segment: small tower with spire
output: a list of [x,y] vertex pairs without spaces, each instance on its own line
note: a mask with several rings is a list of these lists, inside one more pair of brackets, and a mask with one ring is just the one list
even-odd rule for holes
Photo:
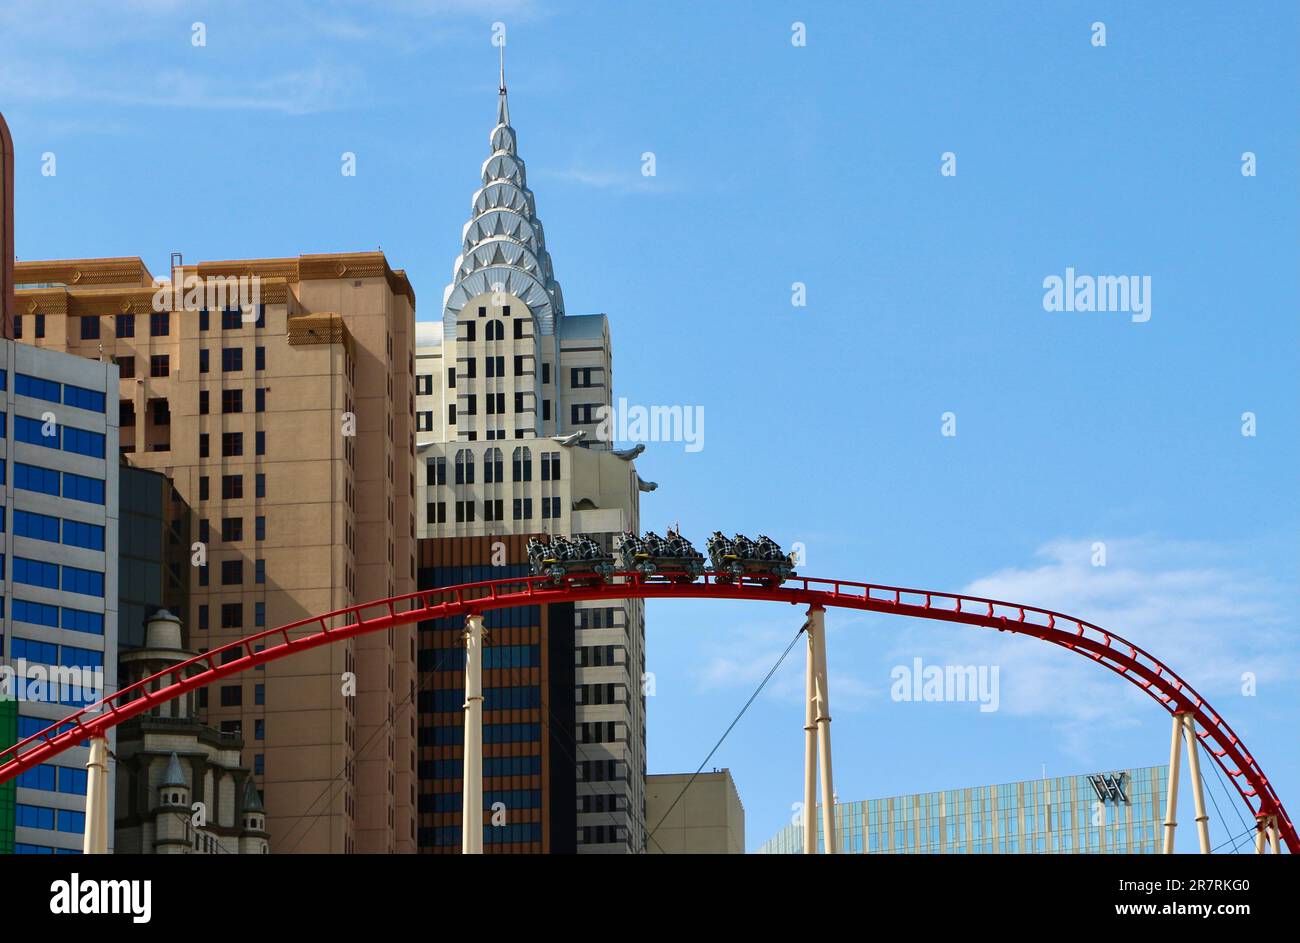
[[191,790],[177,753],[173,751],[166,762],[158,787],[158,803],[154,811],[155,832],[153,845],[155,854],[185,854],[191,851],[190,823],[192,812],[190,799]]
[[242,832],[239,839],[239,854],[267,854],[269,850],[269,834],[266,830],[265,811],[254,779],[250,776],[245,779],[241,807],[241,822]]

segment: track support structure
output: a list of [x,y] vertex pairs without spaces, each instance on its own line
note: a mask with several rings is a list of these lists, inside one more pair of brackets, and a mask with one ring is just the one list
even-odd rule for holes
[[1199,851],[1203,854],[1211,853],[1208,825],[1208,814],[1205,806],[1203,782],[1201,775],[1195,716],[1191,711],[1175,711],[1172,715],[1172,728],[1162,854],[1173,854],[1181,759],[1180,743],[1185,746],[1188,759],[1188,769],[1195,807]]
[[109,807],[108,798],[109,791],[108,742],[105,736],[91,737],[87,765],[88,773],[86,807],[83,842],[83,854],[108,854],[107,844]]
[[804,803],[802,813],[805,854],[816,854],[818,845],[816,824],[817,782],[820,771],[821,797],[821,815],[824,849],[827,854],[838,854],[838,833],[835,826],[835,805],[833,784],[830,729],[831,717],[829,710],[824,608],[815,604],[809,608],[804,630],[807,634]]
[[483,732],[482,655],[483,619],[481,613],[471,613],[466,617],[465,640],[466,645],[465,696],[464,707],[465,721],[463,753],[462,854],[483,854],[483,802],[482,769]]

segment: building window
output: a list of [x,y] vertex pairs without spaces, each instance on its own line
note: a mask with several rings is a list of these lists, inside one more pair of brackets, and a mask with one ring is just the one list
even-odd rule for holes
[[516,520],[531,520],[533,516],[532,498],[515,498],[513,504],[513,518]]
[[208,331],[210,326],[209,319],[209,313],[208,309],[204,308],[199,311],[199,328],[200,332],[204,332]]
[[100,321],[98,316],[84,316],[80,318],[80,335],[82,340],[99,339],[100,335]]
[[426,505],[426,523],[431,524],[442,524],[446,523],[446,506],[445,502],[431,502]]
[[465,448],[457,451],[455,458],[455,484],[473,484],[475,479],[475,463],[473,453]]
[[222,310],[222,330],[232,330],[241,328],[242,324],[242,311],[238,308],[233,309],[227,308]]
[[169,355],[165,354],[150,356],[150,376],[156,378],[169,376]]
[[257,473],[255,477],[255,497],[260,499],[266,497],[266,477],[264,473]]
[[[504,327],[503,322],[496,320],[492,320],[487,322],[485,333],[485,339],[488,341],[499,341],[504,339]],[[516,322],[517,324],[522,322]]]
[[503,481],[503,463],[501,450],[497,448],[490,448],[484,454],[484,483],[498,483]]
[[242,456],[243,452],[243,440],[242,433],[236,432],[222,433],[222,457],[231,457]]
[[224,518],[222,522],[222,533],[223,541],[230,543],[242,541],[243,537],[243,521],[242,517],[237,517],[233,518]]
[[209,629],[209,607],[206,603],[198,606],[198,628],[205,631]]
[[257,559],[255,562],[255,584],[265,584],[265,559]]
[[[243,575],[242,560],[227,560],[222,562],[221,569],[221,577],[222,585],[243,585]],[[240,526],[242,532],[242,520]]]
[[200,348],[198,352],[198,369],[200,374],[207,374],[210,370],[210,363],[209,350],[205,348]]
[[266,539],[266,521],[265,516],[258,515],[255,521],[255,540],[262,541]]
[[222,403],[222,414],[235,413],[242,413],[243,409],[242,389],[226,389],[221,391]]
[[448,404],[448,425],[456,425],[456,404]]
[[220,701],[222,707],[231,707],[242,706],[242,685],[227,685],[220,688]]
[[117,338],[127,338],[134,337],[135,333],[134,314],[119,314],[115,316],[115,334]]
[[266,412],[266,388],[256,388],[255,395],[255,412]]
[[255,454],[260,456],[266,454],[266,432],[260,430],[255,432]]
[[198,394],[198,409],[200,415],[209,415],[209,390],[200,390]]
[[543,384],[549,384],[551,381],[551,366],[549,362],[544,362],[542,365],[542,380]]
[[476,341],[476,323],[471,321],[469,322],[461,322],[463,336],[458,339],[467,342],[472,342]]
[[243,349],[239,347],[222,349],[222,372],[235,372],[242,371],[243,367]]
[[433,415],[433,411],[421,411],[416,414],[416,430],[420,432],[425,432],[432,431]]
[[553,480],[557,481],[561,479],[560,464],[560,453],[556,452],[542,453],[541,462],[541,481],[548,481]]
[[150,314],[150,334],[155,337],[162,336],[168,336],[170,332],[170,317],[168,312],[155,312]]
[[222,628],[243,628],[243,616],[242,603],[224,603],[221,608],[221,612]]
[[135,377],[135,358],[131,356],[116,357],[116,361],[119,368],[120,378],[127,379]]
[[475,519],[475,503],[472,501],[456,501],[456,523],[462,523],[473,522]]
[[446,484],[446,459],[442,456],[436,456],[426,461],[426,486],[440,486]]
[[134,402],[130,400],[121,400],[119,403],[119,427],[129,427],[135,425],[136,418],[134,406]]
[[488,499],[484,501],[484,521],[500,521],[504,519],[503,514],[503,499]]
[[255,348],[255,370],[262,371],[266,369],[266,363],[265,348],[260,346]]
[[238,474],[222,476],[222,496],[223,500],[235,500],[242,499],[243,495],[243,476]]
[[200,502],[209,500],[209,493],[210,489],[208,476],[200,476],[199,481],[199,500]]
[[551,401],[547,399],[543,401],[543,420],[548,422],[551,418]]
[[532,480],[532,461],[531,448],[525,447],[515,447],[513,454],[513,480],[517,482],[526,482]]
[[209,437],[209,433],[200,433],[199,438],[199,458],[207,458],[210,456]]

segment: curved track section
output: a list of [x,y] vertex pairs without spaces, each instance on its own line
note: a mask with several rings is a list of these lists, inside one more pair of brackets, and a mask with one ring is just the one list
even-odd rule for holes
[[[623,598],[692,598],[748,600],[861,610],[990,628],[1035,637],[1087,657],[1142,689],[1171,714],[1190,713],[1196,722],[1196,734],[1256,817],[1276,815],[1280,835],[1291,853],[1300,853],[1300,837],[1263,771],[1228,723],[1188,684],[1154,656],[1117,635],[1082,620],[1047,610],[991,599],[839,580],[793,577],[778,587],[718,582],[710,572],[700,582],[676,583],[646,579],[635,573],[617,573],[614,582],[557,586],[545,577],[517,578],[460,585],[365,603],[255,634],[212,650],[119,691],[0,752],[0,782],[4,782],[70,748],[160,704],[240,672],[323,645],[409,623],[519,606]],[[227,652],[240,653],[226,662]]]

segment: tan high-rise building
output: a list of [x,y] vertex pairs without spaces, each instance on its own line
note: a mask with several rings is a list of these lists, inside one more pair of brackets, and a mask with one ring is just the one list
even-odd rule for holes
[[[190,511],[190,535],[197,544],[189,578],[188,647],[205,651],[254,632],[415,589],[414,456],[414,294],[404,272],[392,270],[380,252],[175,265],[161,289],[138,257],[19,263],[16,334],[23,342],[119,364],[121,450],[127,462],[166,473]],[[271,852],[414,852],[414,628],[405,627],[316,649],[216,685],[198,700],[202,719],[227,733],[240,732],[265,807]]]

